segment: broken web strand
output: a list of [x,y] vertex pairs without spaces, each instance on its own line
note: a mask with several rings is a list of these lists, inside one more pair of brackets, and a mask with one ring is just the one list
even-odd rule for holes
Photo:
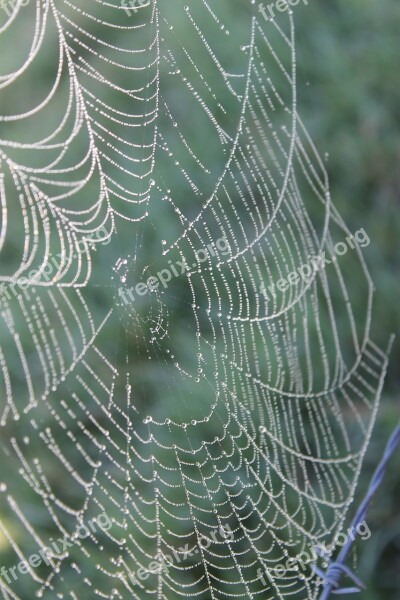
[[[354,542],[350,536],[340,551],[336,560],[330,563],[327,571],[324,575],[319,569],[314,569],[317,574],[322,578],[324,588],[321,595],[320,600],[328,600],[332,593],[355,593],[360,591],[359,588],[353,588],[341,590],[339,588],[340,579],[344,574],[348,576],[360,587],[364,587],[361,581],[353,575],[349,569],[344,564]],[[382,483],[390,460],[400,444],[400,424],[392,434],[388,442],[383,456],[371,480],[367,493],[355,515],[351,525],[351,530],[355,531],[358,525],[364,521],[367,515],[370,504]]]

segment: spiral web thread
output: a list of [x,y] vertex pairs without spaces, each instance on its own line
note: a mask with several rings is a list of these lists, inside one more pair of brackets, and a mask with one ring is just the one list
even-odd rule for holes
[[[0,80],[0,117],[1,279],[0,415],[2,460],[0,529],[9,567],[50,545],[49,537],[64,536],[75,545],[10,583],[2,575],[0,589],[4,599],[40,596],[51,598],[258,598],[316,598],[321,588],[315,575],[292,570],[279,576],[271,569],[317,544],[329,545],[344,525],[374,422],[387,359],[369,337],[373,288],[360,247],[268,300],[259,290],[324,252],[331,256],[334,244],[351,234],[331,202],[326,170],[297,112],[295,32],[292,13],[267,24],[248,3],[153,0],[128,13],[116,2],[33,1],[1,15],[0,40],[3,68]],[[150,294],[147,309],[123,303],[117,290],[128,281],[144,281],[153,266],[184,259],[191,268],[168,286]],[[166,376],[157,383],[165,402],[153,409],[136,377],[145,377],[145,361],[157,364]],[[134,585],[129,575],[176,550],[179,560]],[[80,539],[78,528],[104,510],[113,526]],[[223,238],[230,251],[196,264],[196,252]],[[352,300],[352,281],[358,276],[364,281],[363,308]],[[142,249],[150,236],[157,249],[148,265]],[[181,293],[186,313],[181,329],[174,302]],[[99,308],[94,295],[101,288],[110,304]],[[33,83],[44,67],[47,76],[39,92]],[[179,349],[178,331],[185,332],[187,357]],[[228,525],[233,538],[210,535]],[[159,231],[159,213],[171,226]],[[202,535],[212,539],[210,546],[201,543]],[[186,545],[191,557],[178,550]]]

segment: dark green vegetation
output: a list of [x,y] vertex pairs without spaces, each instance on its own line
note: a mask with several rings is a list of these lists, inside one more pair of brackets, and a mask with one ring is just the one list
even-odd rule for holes
[[[320,151],[329,153],[329,168],[332,197],[352,231],[362,222],[372,241],[364,253],[376,288],[372,329],[374,339],[384,347],[390,331],[398,335],[400,322],[399,302],[400,292],[399,274],[400,262],[400,173],[399,169],[400,147],[398,132],[400,119],[400,88],[398,63],[400,6],[392,0],[359,2],[353,1],[311,2],[309,11],[302,9],[298,31],[298,55],[300,86],[300,110]],[[359,548],[359,573],[368,589],[359,596],[366,600],[397,599],[400,593],[400,517],[399,512],[400,484],[399,480],[400,452],[392,460],[384,485],[370,510],[368,521],[373,537]],[[399,367],[400,346],[398,337],[394,344],[377,422],[360,481],[358,496],[362,497],[388,437],[398,422],[400,413]]]

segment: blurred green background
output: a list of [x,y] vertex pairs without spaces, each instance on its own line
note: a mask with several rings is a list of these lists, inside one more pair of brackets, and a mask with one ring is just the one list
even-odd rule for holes
[[[331,2],[310,2],[310,9],[298,13],[298,49],[300,109],[319,151],[329,153],[328,167],[333,199],[352,231],[361,221],[372,241],[364,253],[376,288],[374,302],[373,337],[383,348],[390,332],[399,333],[400,263],[400,172],[399,168],[400,150],[399,128],[400,116],[399,44],[400,4],[392,0],[374,1],[338,0]],[[366,600],[393,599],[400,598],[400,452],[397,452],[391,463],[382,488],[373,502],[368,519],[372,534],[371,539],[360,547],[358,574],[368,587],[358,596]],[[376,426],[358,488],[358,498],[362,497],[387,439],[399,420],[400,408],[399,383],[400,341],[397,337],[394,344]]]
[[[400,102],[399,54],[400,4],[395,0],[309,0],[309,7],[300,4],[295,10],[297,32],[298,110],[320,154],[329,154],[326,164],[330,178],[332,199],[352,232],[363,226],[372,241],[364,255],[376,288],[373,318],[372,337],[380,347],[386,347],[390,333],[399,331],[400,312],[399,307],[400,221],[398,217],[400,185],[400,143],[399,138]],[[394,600],[400,598],[400,450],[392,460],[383,486],[373,502],[368,520],[373,537],[358,548],[358,574],[368,588],[358,596],[366,600]],[[400,359],[400,341],[395,339],[377,422],[358,488],[357,497],[361,498],[389,436],[400,418],[400,375],[397,367]],[[44,56],[41,76],[32,83],[31,93],[40,95],[40,89],[50,74]],[[241,11],[232,10],[229,15],[230,29],[241,32]],[[143,387],[151,385],[153,380],[166,375],[149,370],[143,374]],[[0,537],[0,565],[7,561],[10,555],[6,540]],[[161,213],[152,215],[155,228],[166,228],[165,216]],[[0,55],[0,63],[11,64],[16,56],[12,53]],[[97,293],[93,298],[99,305],[99,312],[108,297],[106,289],[103,300]],[[361,308],[365,299],[362,290],[354,295]],[[257,9],[243,0],[243,12]],[[150,235],[146,252],[153,252]],[[14,99],[8,98],[9,105],[0,107],[8,111]],[[28,588],[22,590],[25,598],[30,598]],[[185,338],[181,337],[181,347],[185,352]],[[10,473],[15,465],[4,466]],[[163,400],[154,396],[154,404]],[[29,585],[22,578],[20,586]],[[215,42],[223,46],[223,39]]]

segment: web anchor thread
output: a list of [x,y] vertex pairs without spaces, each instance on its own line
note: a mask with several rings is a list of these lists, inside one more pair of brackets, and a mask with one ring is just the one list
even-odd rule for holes
[[[349,594],[359,592],[366,587],[349,568],[344,563],[351,548],[354,541],[350,536],[346,543],[342,548],[338,556],[336,561],[331,561],[325,573],[314,565],[313,570],[323,581],[323,591],[320,600],[327,600],[331,594]],[[387,468],[388,463],[400,442],[400,423],[392,434],[388,442],[383,456],[372,478],[366,495],[354,517],[352,524],[352,530],[355,530],[359,524],[365,520],[370,504],[382,482]],[[343,588],[339,587],[341,577],[345,574],[359,587]]]

